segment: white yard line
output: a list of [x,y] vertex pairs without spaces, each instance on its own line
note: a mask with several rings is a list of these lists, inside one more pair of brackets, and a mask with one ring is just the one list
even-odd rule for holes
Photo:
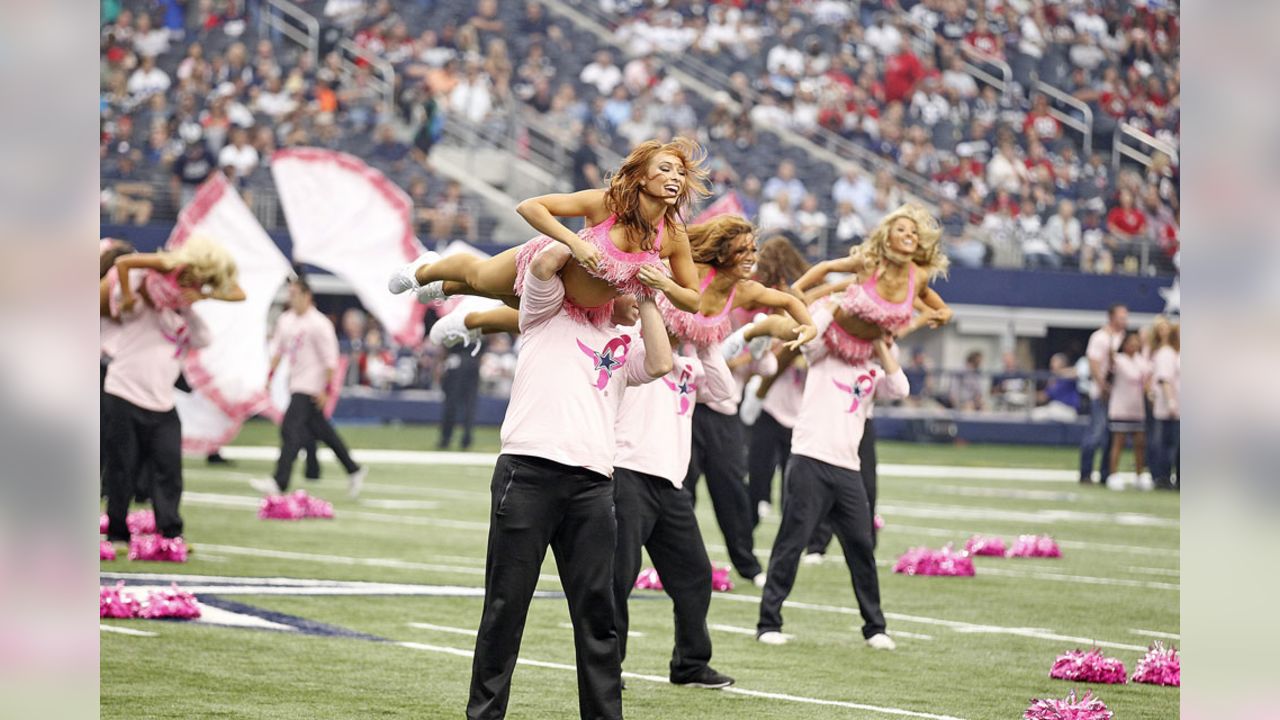
[[462,628],[436,625],[428,623],[413,622],[409,622],[408,626],[418,629],[475,637],[478,631]]
[[[723,692],[752,697],[796,703],[869,711],[894,716],[920,718],[927,720],[963,720],[954,716],[928,713],[897,708],[858,703],[752,690],[733,686],[720,690]],[[472,651],[465,649],[411,642],[398,642],[399,646],[411,649],[449,655],[469,659],[473,656]],[[576,668],[572,665],[521,658],[517,658],[517,664],[576,673]],[[670,681],[665,677],[627,672],[623,672],[621,677],[667,685]]]
[[1136,635],[1145,636],[1161,639],[1180,640],[1180,634],[1140,629],[1130,629],[1129,632]]
[[1156,575],[1170,577],[1180,577],[1180,569],[1157,568],[1138,566],[1127,566],[1127,569],[1133,572],[1141,574]]
[[133,629],[116,625],[112,625],[100,623],[100,631],[120,634],[137,637],[159,637],[158,633]]
[[[237,555],[344,565],[379,567],[406,570],[412,570],[481,576],[485,575],[485,569],[481,567],[471,567],[415,562],[389,558],[365,558],[313,553],[308,553],[260,548],[209,544],[202,544],[197,547],[226,555]],[[540,574],[538,580],[559,583],[559,576]]]
[[1141,513],[1111,513],[1053,509],[1049,508],[1031,511],[1022,511],[991,507],[898,501],[879,504],[878,509],[885,516],[932,519],[961,520],[979,520],[1026,523],[1049,525],[1064,523],[1168,528],[1175,529],[1180,528],[1180,521]]
[[[428,518],[411,515],[399,515],[344,509],[340,508],[334,512],[337,520],[348,519],[369,520],[397,524],[488,532],[488,522],[463,521],[439,518]],[[187,491],[183,495],[184,502],[200,505],[237,508],[257,509],[261,502],[261,498],[244,495],[233,495]]]

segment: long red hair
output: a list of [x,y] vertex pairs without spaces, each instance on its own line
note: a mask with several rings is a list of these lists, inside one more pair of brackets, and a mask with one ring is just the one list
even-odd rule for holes
[[695,141],[682,137],[678,137],[665,144],[654,140],[646,141],[634,147],[615,173],[610,176],[608,187],[605,192],[605,208],[618,217],[618,222],[626,228],[627,239],[632,242],[638,241],[643,251],[652,251],[656,234],[656,225],[648,221],[641,211],[640,197],[643,185],[647,181],[649,164],[656,155],[665,153],[673,155],[680,159],[686,171],[684,188],[677,202],[665,210],[665,218],[668,225],[679,222],[698,197],[707,197],[710,193],[706,183],[709,173],[703,166],[706,156],[705,150]]

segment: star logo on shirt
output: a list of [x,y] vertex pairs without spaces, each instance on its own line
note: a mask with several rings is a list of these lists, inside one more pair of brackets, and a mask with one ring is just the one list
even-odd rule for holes
[[850,386],[833,379],[833,384],[844,393],[848,393],[851,397],[851,402],[847,412],[852,414],[858,410],[863,400],[871,395],[874,390],[875,369],[866,374],[858,376]]
[[691,405],[689,398],[691,394],[696,393],[698,386],[690,381],[693,371],[692,365],[686,365],[680,372],[678,384],[665,376],[662,381],[678,396],[678,406],[677,415],[683,415],[687,413]]
[[626,335],[610,339],[600,351],[594,350],[580,340],[576,341],[579,348],[593,363],[592,372],[597,373],[594,384],[597,389],[602,390],[607,386],[612,377],[613,371],[624,365],[631,340],[630,336]]
[[622,363],[617,360],[613,357],[612,351],[607,350],[602,353],[593,352],[595,359],[595,370],[603,370],[611,374],[613,370]]

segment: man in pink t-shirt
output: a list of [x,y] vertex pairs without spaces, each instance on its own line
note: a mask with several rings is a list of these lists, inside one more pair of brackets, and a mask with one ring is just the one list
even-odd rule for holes
[[[207,328],[190,306],[180,309],[158,309],[143,290],[143,296],[112,331],[112,362],[107,366],[103,389],[103,442],[105,449],[105,484],[108,501],[108,540],[127,542],[131,536],[126,520],[136,483],[145,466],[150,467],[151,493],[158,532],[165,538],[180,538],[184,529],[179,507],[182,491],[181,424],[175,405],[175,383],[181,371],[181,362],[188,349],[206,347],[212,339]],[[134,287],[142,287],[142,270],[133,270],[139,276]]]
[[1128,321],[1128,308],[1122,304],[1116,303],[1108,309],[1107,324],[1091,335],[1086,350],[1091,380],[1090,393],[1090,422],[1082,438],[1079,483],[1091,483],[1094,456],[1101,449],[1099,469],[1103,475],[1109,466],[1110,433],[1107,428],[1107,405],[1110,395],[1110,376],[1112,368],[1112,361],[1124,338]]
[[[617,539],[612,480],[616,447],[615,424],[625,388],[651,382],[671,372],[673,361],[661,315],[652,300],[639,302],[640,338],[575,321],[564,311],[565,289],[557,274],[571,256],[568,247],[554,242],[534,256],[527,274],[519,311],[519,325],[523,338],[501,436],[502,449],[494,470],[483,612],[476,641],[467,716],[471,720],[504,719],[528,609],[548,545],[552,548],[571,614],[574,634],[581,718],[610,720],[621,718],[621,670],[613,597],[613,558]],[[629,298],[618,298],[614,309],[635,312]]]
[[315,308],[312,291],[303,277],[297,276],[289,285],[289,307],[278,319],[271,340],[271,375],[286,357],[289,362],[289,388],[291,400],[280,427],[282,444],[273,479],[256,479],[250,482],[254,488],[267,494],[284,493],[288,489],[295,460],[303,448],[319,439],[330,447],[348,474],[348,491],[351,498],[357,497],[367,471],[352,459],[345,444],[324,414],[333,377],[339,358],[339,347],[335,329],[329,319]]
[[[874,342],[877,361],[852,364],[830,352],[824,343],[816,342],[803,347],[809,366],[802,403],[793,433],[792,453],[785,472],[786,496],[781,524],[771,552],[767,578],[761,601],[756,639],[771,646],[787,642],[782,632],[782,606],[792,589],[801,557],[819,522],[828,517],[843,547],[863,623],[862,634],[871,648],[891,650],[895,645],[886,633],[874,555],[873,524],[866,489],[859,472],[861,463],[858,452],[866,420],[880,385],[886,399],[900,399],[908,395],[909,384],[897,361],[881,339]],[[821,334],[833,319],[828,311],[813,316]]]

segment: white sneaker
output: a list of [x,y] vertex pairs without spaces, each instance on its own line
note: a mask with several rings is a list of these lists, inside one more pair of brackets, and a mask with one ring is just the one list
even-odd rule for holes
[[757,640],[763,644],[772,645],[784,645],[789,641],[789,637],[778,631],[768,631],[757,634]]
[[465,319],[469,313],[486,310],[502,305],[501,301],[481,297],[469,296],[460,302],[454,310],[439,319],[432,327],[428,335],[431,341],[444,347],[452,347],[461,344],[465,347],[474,343],[473,356],[480,351],[481,345],[479,341],[482,334],[481,328],[469,329],[465,327]]
[[424,265],[435,263],[440,260],[440,255],[433,251],[427,251],[411,262],[401,267],[389,277],[387,286],[390,293],[397,295],[421,287],[416,277],[416,270]]
[[744,425],[751,426],[757,421],[763,409],[763,400],[757,397],[757,391],[763,380],[758,376],[753,376],[746,385],[739,409],[739,416]]
[[866,639],[867,645],[873,649],[878,650],[887,650],[891,651],[896,649],[896,644],[886,633],[878,633]]
[[281,494],[281,489],[273,478],[260,478],[256,477],[249,480],[250,486],[256,491],[263,494],[272,496]]
[[1136,483],[1137,488],[1143,491],[1149,491],[1154,490],[1155,484],[1150,472],[1145,472],[1138,476]]
[[722,341],[720,347],[722,356],[726,361],[731,360],[739,355],[746,349],[747,343],[745,339],[745,334],[750,325],[744,325],[733,332]]
[[362,488],[363,483],[368,473],[367,467],[363,466],[348,475],[348,496],[352,499],[358,498]]
[[443,288],[444,281],[434,281],[415,289],[415,297],[418,303],[426,305],[446,298]]
[[821,553],[807,553],[802,558],[802,564],[812,566],[822,564],[825,559],[825,555]]
[[1116,473],[1107,477],[1105,484],[1108,489],[1115,491],[1123,491],[1126,487],[1126,481],[1120,473]]
[[758,504],[757,509],[757,514],[760,519],[764,519],[772,515],[772,507],[770,502],[761,500]]
[[752,578],[752,581],[755,586],[759,588],[764,588],[766,584],[767,578],[767,574],[764,572],[760,572]]
[[[754,360],[761,360],[769,350],[772,344],[772,336],[765,335],[749,340],[748,347]],[[759,313],[753,318],[753,323],[763,322],[768,316],[763,313]]]

